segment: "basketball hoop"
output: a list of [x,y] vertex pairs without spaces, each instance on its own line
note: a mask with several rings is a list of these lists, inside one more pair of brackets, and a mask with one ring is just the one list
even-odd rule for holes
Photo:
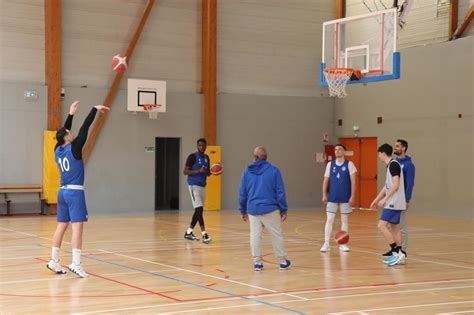
[[343,98],[347,96],[347,94],[345,90],[347,83],[351,78],[352,74],[354,73],[354,69],[350,68],[325,68],[324,71],[324,76],[328,86],[329,90],[329,95],[333,97]]
[[149,115],[149,119],[158,119],[159,109],[161,106],[160,104],[144,104],[143,107],[145,112],[148,112]]

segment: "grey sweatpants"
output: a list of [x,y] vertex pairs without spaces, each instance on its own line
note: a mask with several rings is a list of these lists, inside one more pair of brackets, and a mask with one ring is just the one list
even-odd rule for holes
[[262,262],[261,240],[264,227],[269,232],[274,252],[280,261],[280,263],[286,263],[286,254],[284,248],[284,243],[281,225],[281,219],[279,209],[263,215],[249,215],[250,229],[250,237],[251,253],[255,264]]
[[403,210],[405,211],[401,211],[401,214],[399,228],[400,228],[402,244],[401,243],[402,249],[402,250],[406,252],[407,251],[408,241],[408,236],[407,217],[407,210]]

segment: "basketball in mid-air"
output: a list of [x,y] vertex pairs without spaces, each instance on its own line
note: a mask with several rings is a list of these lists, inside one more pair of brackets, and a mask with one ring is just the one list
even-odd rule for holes
[[119,54],[118,54],[114,56],[112,60],[112,69],[117,72],[121,73],[125,71],[127,67],[127,62],[126,60],[127,56],[123,57]]

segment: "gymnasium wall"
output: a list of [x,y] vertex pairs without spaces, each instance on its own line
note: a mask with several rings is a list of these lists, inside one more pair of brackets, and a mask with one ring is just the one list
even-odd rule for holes
[[[268,146],[271,161],[281,168],[286,181],[289,203],[292,208],[319,206],[323,165],[314,162],[314,152],[322,152],[322,131],[333,131],[333,100],[322,96],[327,92],[319,87],[317,72],[319,66],[322,21],[333,18],[334,6],[317,2],[272,0],[250,1],[220,0],[218,7],[219,20],[218,35],[218,145],[223,146],[223,208],[236,209],[240,176],[244,166],[252,161],[251,151],[257,145]],[[181,169],[188,154],[195,150],[195,140],[203,134],[202,102],[200,93],[200,0],[159,0],[155,4],[125,77],[164,80],[168,82],[167,113],[156,122],[142,114],[134,115],[126,111],[126,92],[124,79],[87,166],[86,179],[89,210],[93,213],[151,212],[154,204],[154,153],[145,153],[144,146],[153,146],[155,137],[181,137]],[[44,81],[44,22],[43,1],[29,0],[18,2],[0,0],[0,142],[0,183],[42,182],[42,134],[46,126],[47,105]],[[125,50],[143,10],[144,1],[106,0],[70,0],[62,2],[62,68],[62,82],[67,94],[63,102],[63,118],[67,115],[69,104],[78,98],[81,102],[72,131],[77,131],[90,107],[103,102],[113,78],[110,63],[112,55]],[[191,210],[185,177],[180,174],[181,210]],[[23,91],[27,89],[37,89],[39,97],[36,101],[23,100]]]
[[[337,136],[352,136],[352,125],[360,125],[359,137],[378,136],[379,145],[385,142],[393,144],[397,138],[406,139],[409,143],[408,155],[412,156],[416,167],[417,174],[411,210],[418,214],[439,215],[472,218],[474,206],[474,170],[472,162],[474,158],[474,115],[473,74],[474,36],[453,41],[401,50],[402,67],[400,80],[376,83],[365,86],[359,85],[348,86],[348,97],[335,103],[335,119],[343,119],[343,126],[335,126]],[[379,162],[379,188],[383,186],[385,167]],[[379,116],[383,118],[383,124],[376,124]],[[458,118],[458,114],[462,114],[462,118]]]

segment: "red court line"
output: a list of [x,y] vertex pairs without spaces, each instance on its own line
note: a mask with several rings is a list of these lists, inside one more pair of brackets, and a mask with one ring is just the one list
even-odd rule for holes
[[102,276],[92,273],[89,272],[89,274],[93,275],[93,276],[106,280],[119,284],[129,287],[134,288],[141,291],[147,292],[151,294],[156,295],[178,302],[182,302],[182,300],[172,297],[169,296],[159,292],[153,291],[143,288],[130,284],[120,281],[116,280],[106,277]]
[[[157,295],[177,302],[181,302],[182,300],[175,298],[171,297],[160,292],[153,291],[124,282],[110,278],[93,273],[89,272],[88,271],[89,274],[102,279],[119,284],[125,286],[139,290],[153,295]],[[44,262],[49,262],[45,260],[40,258],[35,258],[38,260]]]
[[148,293],[126,294],[112,295],[34,295],[20,294],[4,293],[0,293],[0,296],[23,297],[21,298],[110,298],[123,297],[138,296],[151,295]]
[[[474,278],[462,278],[458,279],[443,279],[433,280],[417,281],[413,281],[397,283],[392,282],[382,283],[374,283],[363,285],[346,286],[332,287],[310,288],[302,288],[290,290],[281,291],[277,292],[269,292],[254,294],[248,294],[236,295],[232,297],[250,297],[248,296],[257,297],[264,297],[268,295],[286,294],[297,293],[305,291],[313,291],[316,293],[319,291],[345,289],[355,289],[359,288],[364,289],[372,287],[387,287],[406,284],[415,283],[422,285],[426,283],[437,281],[445,281],[468,280],[474,280]],[[207,301],[218,300],[227,299],[231,297],[212,297],[210,298],[206,298],[186,299],[181,301],[184,302]],[[306,293],[312,293],[308,292]]]

